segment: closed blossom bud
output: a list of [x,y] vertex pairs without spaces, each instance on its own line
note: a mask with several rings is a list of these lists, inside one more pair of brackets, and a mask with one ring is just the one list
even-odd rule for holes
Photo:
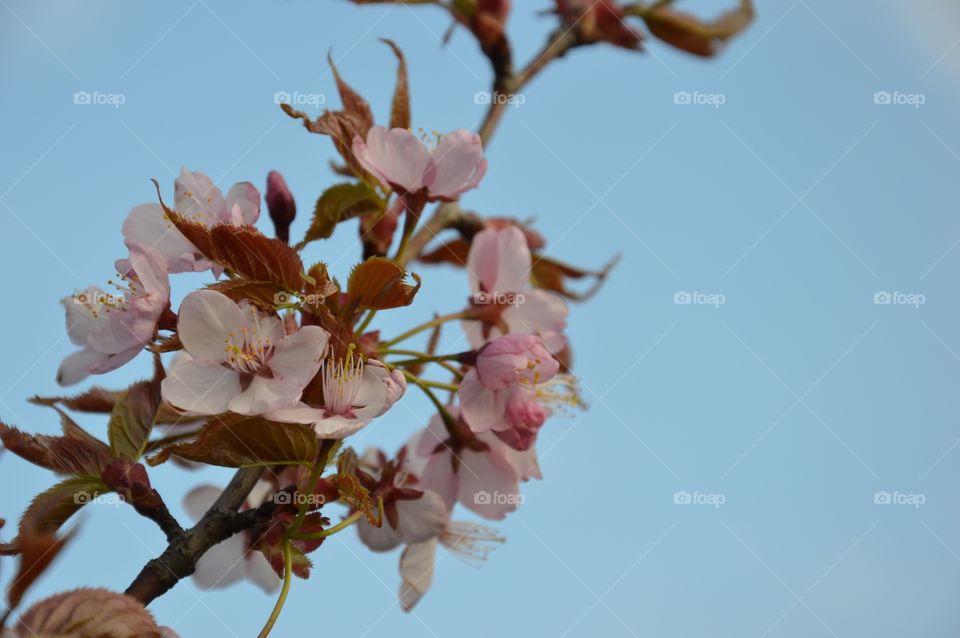
[[296,212],[295,201],[282,175],[276,171],[270,171],[267,178],[266,201],[270,217],[274,224],[276,237],[285,242],[289,242],[289,228],[295,218]]

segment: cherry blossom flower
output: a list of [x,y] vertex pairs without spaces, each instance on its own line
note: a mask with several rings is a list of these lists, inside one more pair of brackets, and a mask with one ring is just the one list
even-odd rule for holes
[[[468,446],[462,434],[457,441],[450,436],[439,415],[432,418],[428,427],[415,434],[407,444],[409,469],[420,478],[420,487],[425,490],[433,490],[439,494],[451,510],[457,501],[475,514],[488,519],[499,520],[518,507],[522,499],[519,489],[519,482],[541,477],[534,450],[518,451],[511,448],[490,432],[473,435],[474,439]],[[456,406],[448,406],[448,410],[456,419],[460,411]],[[459,426],[468,427],[460,421]]]
[[[241,182],[232,186],[225,197],[208,176],[200,172],[190,172],[184,167],[175,182],[175,209],[180,216],[209,227],[224,224],[239,226],[254,224],[260,216],[260,192],[249,182]],[[154,248],[165,258],[170,273],[199,272],[212,268],[213,264],[207,259],[167,220],[160,204],[140,204],[131,210],[123,224],[123,235],[128,246],[137,243]],[[122,262],[117,268],[122,270]]]
[[406,388],[406,380],[400,370],[390,372],[380,361],[370,359],[365,364],[362,359],[351,354],[346,360],[324,359],[320,368],[322,379],[322,406],[301,402],[294,406],[273,411],[268,416],[275,421],[310,424],[320,438],[339,439],[359,431],[373,419],[385,413],[403,394]]
[[468,338],[474,349],[506,333],[525,333],[539,335],[550,353],[559,353],[566,345],[566,338],[563,334],[568,312],[567,305],[561,297],[551,292],[531,288],[529,281],[532,263],[532,257],[523,231],[513,225],[483,230],[473,237],[467,263],[471,293],[471,310],[478,318],[462,322]]
[[494,543],[503,543],[506,539],[490,528],[476,523],[452,521],[448,523],[441,533],[424,542],[408,545],[403,551],[400,561],[400,570],[402,582],[399,594],[401,606],[405,611],[410,611],[428,591],[432,583],[436,554],[439,545],[446,547],[452,554],[468,562],[477,563],[485,561]]
[[[280,587],[281,581],[263,554],[250,548],[252,538],[247,530],[230,537],[208,550],[198,561],[193,576],[194,583],[199,587],[206,589],[224,588],[242,580],[247,580],[255,584],[268,594]],[[184,499],[184,508],[190,518],[196,522],[208,511],[223,491],[219,488],[208,485],[202,485],[191,490]],[[258,480],[241,509],[253,509],[263,503],[273,490],[272,486],[266,481]]]
[[476,187],[485,174],[487,163],[483,156],[482,144],[479,136],[462,129],[456,130],[441,137],[435,149],[429,150],[423,142],[407,129],[374,126],[368,132],[365,140],[359,136],[355,137],[352,150],[362,167],[399,194],[424,194],[429,201],[453,201],[464,192]]
[[515,434],[523,441],[523,450],[531,444],[530,430],[534,436],[548,414],[537,399],[537,386],[550,381],[559,370],[559,364],[545,348],[539,338],[533,335],[511,334],[492,341],[479,350],[475,367],[465,374],[459,388],[459,394],[464,419],[475,433],[493,430],[521,430]]
[[115,369],[133,359],[155,336],[159,319],[169,304],[170,289],[164,260],[157,251],[133,243],[130,250],[129,269],[121,274],[122,284],[115,285],[119,294],[107,293],[96,286],[62,300],[66,313],[67,332],[71,342],[82,348],[64,359],[57,374],[57,380],[62,386],[80,382],[90,374],[101,374]]
[[248,415],[256,415],[295,405],[307,384],[316,374],[326,350],[329,334],[318,326],[305,326],[290,335],[286,335],[282,319],[259,310],[244,300],[238,304],[219,292],[201,289],[188,295],[181,304],[177,332],[186,353],[175,361],[162,385],[162,393],[165,400],[179,409],[192,414],[217,414],[227,411]]
[[387,461],[382,452],[364,454],[364,474],[360,475],[371,495],[382,500],[384,509],[384,519],[380,527],[373,526],[365,517],[357,522],[357,531],[362,542],[373,551],[382,552],[391,550],[401,544],[417,544],[436,537],[442,532],[449,518],[449,511],[442,497],[432,490],[420,490],[417,478],[405,468],[406,448],[400,452],[396,461]]

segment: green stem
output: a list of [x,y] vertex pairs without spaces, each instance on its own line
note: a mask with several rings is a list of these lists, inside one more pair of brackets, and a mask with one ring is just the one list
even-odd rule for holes
[[359,338],[365,331],[369,326],[373,319],[377,313],[377,309],[371,309],[367,314],[360,326],[355,330],[354,334],[356,338]]
[[388,341],[381,344],[381,349],[387,349],[394,345],[420,333],[448,321],[464,319],[469,318],[469,313],[465,312],[457,312],[437,317],[431,320],[413,328]]
[[290,539],[285,538],[283,546],[284,564],[284,576],[282,588],[278,599],[273,610],[264,627],[257,638],[265,638],[269,635],[281,612],[290,589],[292,578],[292,551]]
[[[327,444],[327,442],[323,442],[315,464],[311,473],[308,484],[312,493],[314,492],[327,463],[332,446]],[[288,528],[288,532],[292,534],[296,533],[301,527],[306,515],[309,503],[305,500],[299,507],[297,515],[291,526]]]
[[394,367],[399,367],[417,365],[427,363],[437,363],[445,361],[457,361],[461,355],[459,354],[449,354],[445,355],[429,356],[401,360],[389,363]]
[[455,420],[445,406],[426,383],[418,377],[409,372],[404,369],[404,374],[408,380],[416,385],[425,393],[437,409],[448,432],[455,441],[461,439],[460,434],[455,424]]
[[451,392],[456,392],[459,388],[457,385],[438,382],[430,380],[420,379],[420,383],[429,387],[443,390],[447,390]]

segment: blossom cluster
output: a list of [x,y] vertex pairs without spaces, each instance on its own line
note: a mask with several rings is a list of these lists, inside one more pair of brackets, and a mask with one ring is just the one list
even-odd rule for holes
[[[536,446],[546,420],[560,409],[580,407],[567,332],[568,301],[588,299],[609,272],[580,269],[547,255],[545,239],[528,224],[510,217],[484,217],[461,207],[459,198],[481,185],[489,168],[483,145],[502,114],[503,100],[492,101],[480,132],[413,133],[406,62],[399,46],[385,39],[399,64],[388,123],[377,124],[369,105],[329,61],[343,107],[313,116],[281,103],[282,110],[312,133],[329,137],[339,157],[331,166],[343,180],[321,190],[302,240],[290,241],[298,203],[281,172],[269,171],[264,194],[251,182],[235,183],[225,192],[204,173],[182,168],[166,201],[156,180],[157,201],[135,206],[121,223],[125,252],[114,264],[117,278],[61,299],[73,352],[62,360],[55,379],[67,387],[119,369],[139,356],[153,358],[153,376],[116,391],[94,385],[72,396],[34,397],[34,402],[57,410],[63,434],[35,436],[0,422],[0,439],[7,450],[65,478],[30,502],[12,542],[0,544],[0,555],[19,555],[19,571],[7,597],[10,611],[17,607],[25,591],[73,535],[64,526],[85,504],[110,491],[160,527],[170,543],[164,555],[146,565],[124,595],[83,588],[49,598],[22,615],[13,635],[100,635],[174,636],[142,608],[189,573],[202,588],[222,587],[246,580],[269,592],[283,586],[275,609],[261,635],[270,633],[294,576],[310,577],[313,554],[328,537],[353,526],[364,546],[378,553],[401,548],[399,601],[409,611],[429,589],[439,546],[467,560],[482,560],[502,537],[485,522],[502,520],[523,503],[522,483],[542,477]],[[555,0],[560,27],[541,54],[515,75],[505,28],[512,7],[509,0],[467,0],[446,6],[454,20],[472,33],[496,73],[495,89],[515,93],[549,61],[574,47],[601,42],[639,51],[643,36],[624,19],[640,17],[655,37],[696,55],[711,55],[753,17],[749,0],[712,22],[701,22],[662,3],[625,5],[609,0]],[[424,321],[392,335],[376,327],[381,314],[414,304],[424,279],[411,269],[441,264],[463,269],[466,281],[443,314],[424,313]],[[410,390],[424,393],[436,413],[392,455],[374,446],[357,453],[351,438],[395,410]],[[170,461],[186,469],[215,465],[238,470],[228,487],[199,485],[186,496],[183,508],[196,525],[184,529],[151,483],[148,468]],[[303,257],[347,225],[357,228],[363,258],[339,279],[322,259],[309,265]],[[69,413],[109,413],[106,442],[85,430]],[[199,289],[173,294],[172,281],[186,272],[207,280]],[[453,347],[442,349],[441,331],[452,325],[459,331]],[[273,226],[272,237],[258,228],[263,200]],[[568,284],[593,279],[595,286],[577,293]],[[484,522],[457,520],[458,507]],[[334,524],[331,506],[345,507]],[[429,220],[421,219],[428,205],[436,206]]]

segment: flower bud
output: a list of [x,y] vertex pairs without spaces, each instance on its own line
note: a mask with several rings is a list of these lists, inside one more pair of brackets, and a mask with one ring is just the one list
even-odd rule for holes
[[285,242],[289,242],[289,228],[295,218],[296,212],[295,201],[282,175],[276,171],[270,171],[267,178],[266,201],[270,217],[274,224],[276,237]]

